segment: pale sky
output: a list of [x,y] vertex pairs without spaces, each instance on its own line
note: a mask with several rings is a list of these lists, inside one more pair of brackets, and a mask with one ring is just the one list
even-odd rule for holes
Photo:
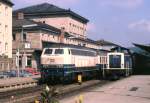
[[13,0],[11,1],[15,4],[14,9],[16,9],[36,4],[41,4],[39,3],[47,2],[66,9],[70,8],[73,11],[90,20],[89,24],[88,25],[88,30],[87,34],[90,39],[97,40],[102,39],[110,41],[126,47],[132,46],[132,43],[146,44],[150,44],[150,12],[149,14],[150,8],[150,0]]

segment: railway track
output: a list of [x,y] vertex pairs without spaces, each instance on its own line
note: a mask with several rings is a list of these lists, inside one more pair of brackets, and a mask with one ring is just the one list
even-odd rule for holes
[[[0,92],[0,103],[23,103],[21,102],[26,103],[33,103],[33,102],[35,99],[38,100],[40,99],[40,95],[45,87],[45,85],[40,85],[42,86],[39,86],[28,88],[17,90],[6,92]],[[59,89],[59,94],[58,98],[60,99],[66,97],[64,96],[72,95],[77,92],[80,91],[80,92],[85,90],[89,88],[92,88],[97,86],[101,86],[105,84],[110,83],[109,81],[105,81],[93,80],[94,81],[89,81],[85,82],[81,85],[76,84],[66,85],[60,85],[62,86],[58,85],[54,87]]]
[[40,85],[42,86],[38,85],[40,86],[26,88],[22,89],[15,90],[4,92],[0,92],[0,103],[6,103],[4,102],[8,103],[7,102],[9,103],[9,101],[16,101],[20,99],[21,98],[23,98],[32,95],[30,94],[34,95],[36,92],[38,94],[39,93],[43,90],[44,86],[45,85]]

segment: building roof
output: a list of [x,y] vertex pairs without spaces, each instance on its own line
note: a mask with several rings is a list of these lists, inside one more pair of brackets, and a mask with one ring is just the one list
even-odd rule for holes
[[120,46],[118,45],[108,41],[102,40],[98,40],[96,41],[99,45],[104,46]]
[[2,2],[8,4],[9,6],[13,6],[14,4],[9,0],[0,0],[0,2]]
[[149,53],[146,51],[136,46],[137,47],[133,47],[129,49],[133,51],[131,52],[134,54],[142,55],[140,56],[150,57],[150,53]]
[[138,44],[134,44],[135,46],[144,50],[150,53],[150,45],[144,45]]
[[13,17],[13,30],[22,30],[22,28],[30,30],[28,29],[32,30],[30,29],[34,30],[32,29],[44,30],[54,32],[57,34],[60,34],[61,30],[47,24],[42,23],[33,21],[34,20],[20,19],[14,19]]
[[35,5],[19,9],[14,11],[13,14],[14,16],[18,14],[16,13],[22,12],[20,13],[24,13],[24,16],[37,16],[35,17],[40,16],[47,16],[45,15],[50,16],[55,16],[53,15],[58,16],[56,15],[60,16],[58,15],[65,16],[70,16],[76,19],[82,21],[80,22],[86,23],[90,21],[85,18],[72,11],[69,9],[64,9],[48,3],[43,3],[41,4]]
[[[24,19],[17,19],[13,18],[13,28],[14,32],[16,30],[20,31],[19,30],[21,31],[22,29],[23,28],[27,30],[47,30],[53,32],[54,32],[59,35],[60,33],[61,35],[61,30],[59,29],[44,23],[38,22],[32,21],[34,20]],[[84,41],[90,43],[92,43],[98,45],[97,42],[91,39],[87,38],[86,39],[78,38],[74,37],[73,39]],[[69,37],[68,38],[72,36],[67,32],[65,32],[65,37]],[[27,27],[24,27],[25,26]]]
[[99,45],[96,41],[89,38],[87,38],[86,41],[94,44]]

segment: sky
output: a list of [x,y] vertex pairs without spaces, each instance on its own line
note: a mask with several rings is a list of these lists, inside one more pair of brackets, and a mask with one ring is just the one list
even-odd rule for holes
[[98,40],[102,39],[121,45],[126,47],[130,47],[133,46],[132,43],[145,44],[150,44],[150,12],[149,14],[150,9],[149,4],[150,6],[150,0],[13,0],[11,1],[15,4],[13,9],[16,9],[36,4],[38,4],[46,2],[53,4],[62,8],[69,9],[69,8],[73,11],[86,18],[90,20],[87,27],[87,34],[88,38],[90,38],[94,40]]

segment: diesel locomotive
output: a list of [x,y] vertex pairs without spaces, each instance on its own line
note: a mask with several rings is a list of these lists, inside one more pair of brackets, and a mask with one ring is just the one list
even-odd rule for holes
[[44,48],[41,57],[41,63],[42,67],[41,72],[41,77],[43,81],[50,82],[59,82],[76,81],[79,74],[82,75],[83,79],[89,79],[94,77],[99,78],[110,75],[114,75],[114,74],[118,76],[124,75],[127,76],[130,74],[131,74],[132,68],[132,63],[131,56],[127,54],[118,52],[112,52],[98,53],[98,51],[93,49],[82,47],[76,47],[58,46],[59,47],[55,46],[56,47]]

